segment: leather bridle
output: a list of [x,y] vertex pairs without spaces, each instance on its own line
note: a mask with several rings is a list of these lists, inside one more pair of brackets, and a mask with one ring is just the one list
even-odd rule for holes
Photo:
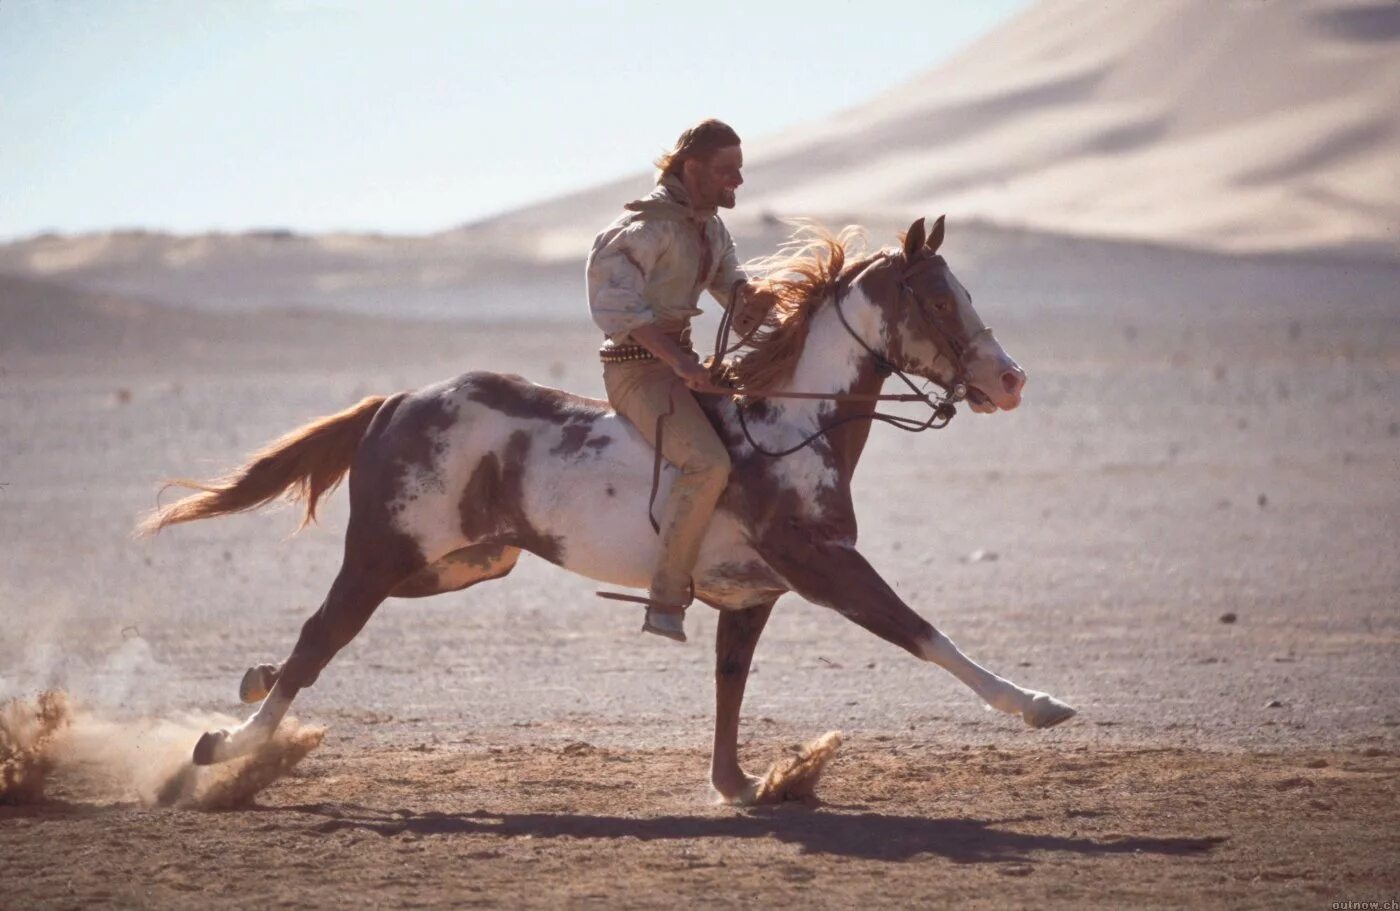
[[[921,389],[904,371],[865,341],[849,322],[842,307],[843,288],[838,280],[832,292],[833,304],[844,328],[872,358],[879,374],[884,377],[897,376],[912,392],[905,394],[822,393],[802,392],[737,392],[742,398],[763,399],[803,399],[839,402],[860,401],[918,401],[930,406],[930,415],[925,421],[879,412],[847,416],[823,427],[794,446],[778,451],[766,449],[755,440],[747,424],[742,403],[736,403],[736,413],[745,438],[755,451],[773,458],[779,458],[796,452],[848,422],[860,420],[879,421],[909,432],[944,429],[956,413],[955,404],[967,397],[969,387],[964,355],[982,333],[991,334],[991,328],[984,326],[963,344],[956,341],[926,311],[926,304],[918,298],[904,275],[899,283],[901,291],[913,298],[915,307],[941,343],[940,354],[948,360],[953,369],[951,378],[944,388],[944,394],[935,398]],[[742,282],[736,282],[731,291],[730,305],[721,317],[711,369],[716,372],[723,369],[723,357],[743,347],[758,329],[758,325],[731,347],[728,343],[738,289]]]
[[[914,304],[944,346],[940,351],[954,369],[948,385],[935,381],[945,392],[936,398],[925,392],[899,367],[867,343],[849,322],[841,306],[843,287],[838,279],[831,293],[839,319],[849,334],[873,359],[877,372],[883,377],[896,376],[910,389],[909,393],[889,394],[867,393],[751,392],[735,389],[735,397],[751,399],[798,399],[840,402],[875,401],[922,402],[930,407],[928,419],[920,420],[875,411],[847,416],[824,426],[795,445],[781,450],[769,450],[755,440],[747,424],[743,402],[735,402],[735,411],[745,439],[756,452],[771,458],[780,458],[793,454],[848,423],[860,420],[885,423],[908,432],[944,429],[956,414],[955,404],[966,398],[968,391],[964,354],[979,335],[992,332],[990,327],[984,327],[968,339],[967,345],[957,344],[926,312],[924,304],[909,285],[906,276],[900,276],[901,291],[914,298]],[[729,342],[738,291],[745,281],[740,279],[731,286],[729,305],[721,316],[711,366],[712,376],[719,377],[725,369],[724,357],[744,347],[763,324],[758,324],[731,346]],[[648,520],[658,535],[661,527],[655,517],[654,504],[659,491],[662,467],[664,462],[662,443],[666,412],[656,419],[652,482],[648,505]],[[649,601],[620,595],[621,600]]]

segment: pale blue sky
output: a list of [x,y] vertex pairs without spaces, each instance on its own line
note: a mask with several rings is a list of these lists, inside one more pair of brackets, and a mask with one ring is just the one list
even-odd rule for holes
[[719,115],[751,139],[837,112],[935,65],[1027,4],[1028,0],[886,0],[877,4],[832,0],[686,3],[399,0],[0,0],[0,240],[40,232],[139,227],[185,232],[275,227],[420,232],[437,230],[640,170],[690,122]]

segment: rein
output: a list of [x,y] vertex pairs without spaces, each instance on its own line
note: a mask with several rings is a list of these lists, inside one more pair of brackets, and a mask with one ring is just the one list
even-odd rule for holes
[[[838,280],[832,293],[834,305],[844,328],[873,359],[881,376],[895,375],[910,389],[910,393],[893,394],[786,392],[754,393],[740,392],[741,397],[757,399],[787,399],[876,402],[881,401],[922,402],[931,408],[929,417],[923,421],[880,412],[847,416],[823,427],[794,446],[778,451],[766,449],[755,440],[746,421],[742,404],[736,402],[736,415],[747,442],[759,453],[772,458],[779,458],[795,453],[847,423],[863,420],[882,422],[908,432],[944,429],[956,414],[955,403],[966,396],[966,384],[955,380],[950,391],[936,400],[919,388],[905,373],[865,342],[849,323],[841,306],[841,288]],[[731,290],[730,305],[721,316],[711,368],[713,372],[723,366],[723,357],[741,348],[749,342],[761,323],[732,346],[728,345],[738,288],[743,282],[736,282]]]
[[[824,426],[795,445],[781,450],[769,450],[756,441],[747,424],[742,403],[735,402],[735,411],[745,439],[756,452],[774,459],[792,455],[849,422],[860,421],[881,422],[911,433],[944,429],[956,414],[955,403],[966,398],[967,390],[961,358],[962,348],[929,321],[948,347],[948,357],[955,371],[950,390],[936,399],[920,389],[908,375],[865,342],[850,324],[841,306],[842,290],[838,278],[832,292],[833,304],[844,328],[873,359],[881,377],[896,376],[912,391],[898,394],[792,392],[745,392],[735,389],[735,396],[752,399],[790,399],[841,402],[922,402],[930,407],[928,419],[920,420],[879,412],[851,415]],[[721,315],[711,366],[712,376],[718,376],[724,365],[724,357],[745,347],[762,325],[761,321],[733,344],[729,344],[738,290],[744,281],[740,280],[731,285],[729,305]],[[664,457],[662,444],[665,419],[674,409],[674,402],[670,411],[656,420],[652,482],[648,505],[648,519],[656,534],[661,532],[655,516],[654,506],[659,490]],[[901,288],[912,296],[913,292],[906,282],[901,282]],[[916,300],[922,314],[922,304]]]

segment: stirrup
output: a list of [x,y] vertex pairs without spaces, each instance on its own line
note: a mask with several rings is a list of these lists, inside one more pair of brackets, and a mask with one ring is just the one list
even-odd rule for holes
[[606,599],[641,604],[647,607],[649,612],[682,614],[687,610],[689,605],[658,601],[646,597],[617,592],[596,591],[596,596]]
[[[616,592],[598,591],[594,593],[600,598],[642,604],[647,608],[642,631],[683,643],[688,641],[683,624],[684,614],[689,605],[658,601],[651,598]],[[674,623],[670,622],[674,617]]]

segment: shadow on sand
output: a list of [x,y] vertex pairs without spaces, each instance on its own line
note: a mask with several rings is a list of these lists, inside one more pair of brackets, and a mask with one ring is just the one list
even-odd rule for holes
[[388,836],[410,833],[421,836],[486,835],[517,837],[588,839],[635,838],[641,840],[727,838],[773,838],[800,846],[803,853],[900,862],[921,855],[937,855],[958,863],[1028,861],[1032,852],[1062,852],[1083,855],[1135,854],[1190,855],[1207,853],[1226,840],[1221,837],[1183,838],[1109,837],[1101,839],[1018,833],[998,826],[1023,820],[987,820],[917,817],[864,812],[831,812],[803,807],[785,807],[750,811],[727,817],[673,816],[639,818],[561,813],[502,814],[483,812],[460,814],[390,812],[326,805],[304,805],[278,809],[332,817],[308,828],[317,835],[355,829]]

